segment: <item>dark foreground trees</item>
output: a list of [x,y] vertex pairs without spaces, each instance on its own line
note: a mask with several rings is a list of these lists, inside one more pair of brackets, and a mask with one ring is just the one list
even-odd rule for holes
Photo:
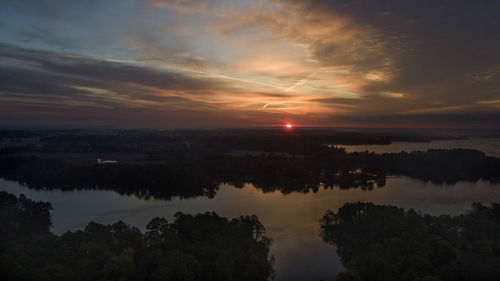
[[248,216],[230,220],[211,213],[192,215],[177,213],[174,222],[170,224],[165,218],[154,218],[147,226],[147,230],[144,234],[138,229],[121,222],[110,225],[102,225],[91,221],[85,229],[56,236],[49,232],[51,204],[31,201],[23,196],[17,196],[0,191],[0,222],[1,226],[0,247],[0,275],[4,280],[195,280],[267,280],[273,277],[272,260],[269,256],[270,239],[265,236],[265,230],[256,216]]
[[347,203],[335,213],[328,210],[322,220],[322,237],[328,243],[335,244],[342,261],[348,270],[339,274],[336,280],[407,280],[411,281],[450,280],[500,280],[500,204],[492,204],[489,208],[474,202],[471,212],[455,217],[422,215],[411,209],[407,211],[391,206],[379,206],[369,203]]

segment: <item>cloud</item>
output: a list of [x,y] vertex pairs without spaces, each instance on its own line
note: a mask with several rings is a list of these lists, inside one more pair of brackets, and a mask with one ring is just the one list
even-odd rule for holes
[[165,90],[180,90],[193,91],[200,90],[219,89],[223,87],[220,81],[216,83],[212,80],[192,77],[188,75],[176,72],[157,69],[147,66],[142,66],[129,62],[123,62],[115,60],[97,59],[82,56],[64,55],[48,52],[25,49],[7,45],[0,45],[0,56],[17,62],[9,66],[16,71],[24,71],[29,66],[31,70],[39,72],[43,75],[52,75],[57,74],[63,79],[80,79],[80,81],[86,80],[91,84],[99,81],[102,83],[114,82],[133,83]]
[[155,107],[203,109],[210,109],[210,105],[199,101],[195,96],[212,94],[225,88],[224,82],[204,77],[200,77],[128,63],[104,60],[78,56],[72,56],[25,49],[7,45],[0,45],[0,56],[4,62],[0,64],[0,99],[6,101],[24,101],[28,103],[62,104],[73,105],[120,107]]
[[[1,11],[0,44],[0,99],[4,110],[30,107],[34,114],[63,107],[145,111],[186,112],[232,114],[244,123],[266,124],[292,119],[307,123],[333,124],[406,121],[449,122],[455,117],[458,123],[466,124],[490,117],[495,121],[500,93],[500,53],[499,20],[500,2],[492,0],[471,1],[457,0],[418,1],[314,0],[212,1],[151,0],[110,2],[92,1],[41,1],[34,4],[8,0]],[[470,112],[471,121],[464,120]]]
[[[195,121],[192,116],[201,116],[204,111],[206,115],[203,124],[213,121],[214,126],[223,124],[221,116],[225,116],[227,125],[239,122],[242,126],[246,124],[259,124],[265,120],[277,118],[273,111],[293,110],[292,115],[302,114],[304,110],[297,110],[296,106],[303,107],[294,95],[276,92],[249,91],[252,81],[199,71],[188,71],[170,70],[136,62],[101,59],[20,48],[12,45],[2,44],[0,48],[0,101],[3,120],[27,120],[30,116],[39,121],[60,119],[66,122],[73,120],[80,123],[87,117],[90,123],[100,118],[106,124],[117,122],[122,118],[121,124],[137,124],[156,114],[155,120],[144,125],[163,124],[174,126],[177,121],[179,126],[195,126]],[[141,111],[145,114],[132,123],[127,115],[133,109],[135,116]],[[265,101],[261,107],[251,107],[258,100]],[[64,116],[71,113],[85,115],[69,118]],[[266,111],[255,115],[252,110]],[[163,114],[166,119],[162,121],[157,120]],[[107,111],[115,113],[112,118]],[[186,117],[184,121],[178,119],[182,116]],[[172,114],[178,117],[172,119]]]
[[[300,94],[322,93],[331,97],[317,98],[315,102],[326,104],[338,104],[338,83],[345,83],[344,89],[356,94],[360,99],[349,100],[349,104],[356,103],[358,110],[353,110],[348,114],[357,115],[408,112],[412,110],[423,111],[433,108],[441,108],[445,111],[462,110],[463,104],[473,104],[486,99],[493,99],[499,95],[500,81],[498,76],[500,37],[495,35],[500,28],[497,14],[500,10],[500,3],[496,1],[457,1],[447,0],[424,2],[406,0],[389,2],[379,1],[308,0],[304,1],[284,0],[267,2],[251,11],[240,12],[231,9],[220,17],[218,28],[230,37],[250,32],[255,28],[262,28],[276,37],[304,47],[309,53],[309,59],[316,62],[321,71],[314,75],[315,80],[309,86],[307,73],[288,88],[293,90],[305,84],[308,88],[298,89]],[[498,109],[484,106],[478,110],[493,111]],[[334,69],[343,69],[345,74],[341,75]]]
[[168,8],[174,11],[189,14],[200,11],[206,9],[213,4],[214,0],[145,0],[148,4],[156,8]]

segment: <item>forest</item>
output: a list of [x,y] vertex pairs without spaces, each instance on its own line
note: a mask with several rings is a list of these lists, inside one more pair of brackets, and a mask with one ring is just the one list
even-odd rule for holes
[[474,202],[470,211],[458,216],[433,216],[422,214],[411,209],[406,211],[401,208],[357,202],[359,203],[347,203],[337,211],[328,210],[321,220],[321,232],[325,242],[335,245],[342,262],[347,270],[338,274],[336,281],[357,280],[382,281],[407,281],[470,280],[492,281],[500,279],[500,208],[500,204],[492,203],[490,207]]
[[[173,130],[147,129],[41,129],[32,130],[12,129],[0,129],[0,142],[7,140],[11,142],[23,139],[29,139],[36,140],[27,145],[17,147],[7,146],[0,149],[0,153],[40,153],[90,153],[94,152],[135,153],[160,155],[165,157],[176,151],[196,150],[208,150],[219,153],[234,150],[295,153],[310,153],[325,144],[349,145],[372,144],[389,144],[395,142],[430,142],[434,140],[467,139],[468,137],[461,132],[405,130],[372,130],[308,128],[294,128],[294,130],[283,130],[279,128],[247,128],[245,129],[177,129]],[[499,135],[494,130],[491,135]]]
[[480,179],[496,182],[500,179],[500,159],[486,156],[482,152],[465,149],[440,150],[435,149],[424,152],[406,152],[379,154],[364,152],[347,153],[344,149],[333,147],[322,146],[317,153],[294,155],[270,153],[253,155],[236,155],[206,151],[184,154],[172,162],[127,162],[110,165],[84,165],[58,158],[11,154],[0,156],[0,176],[8,179],[17,180],[33,188],[46,189],[58,188],[63,190],[80,189],[102,189],[113,190],[123,194],[133,194],[141,198],[169,199],[174,196],[186,198],[200,196],[213,197],[221,183],[229,183],[237,187],[242,187],[244,183],[250,183],[266,192],[279,191],[283,193],[298,192],[314,192],[321,188],[355,188],[370,189],[384,186],[387,176],[402,175],[436,183],[454,184],[458,181],[476,181]]
[[0,196],[0,273],[2,280],[20,281],[25,280],[77,281],[94,280],[108,281],[143,280],[177,280],[181,281],[208,280],[228,280],[248,281],[267,280],[273,277],[273,259],[268,252],[272,240],[265,233],[265,229],[256,216],[244,216],[233,219],[228,219],[209,212],[195,215],[177,213],[172,223],[161,217],[153,218],[147,225],[145,234],[136,228],[120,221],[110,225],[89,222],[83,230],[69,231],[58,237],[50,232],[52,207],[50,203],[32,201],[23,195],[17,196],[1,191]]

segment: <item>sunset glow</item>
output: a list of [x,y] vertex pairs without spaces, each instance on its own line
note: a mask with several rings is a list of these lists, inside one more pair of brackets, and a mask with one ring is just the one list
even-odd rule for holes
[[301,1],[275,0],[253,1],[210,1],[127,0],[123,1],[50,1],[43,5],[31,2],[7,1],[2,5],[0,33],[0,119],[2,123],[85,124],[167,127],[230,127],[265,126],[281,119],[294,118],[304,124],[325,124],[329,126],[380,127],[498,127],[500,123],[500,67],[499,63],[500,36],[493,36],[500,28],[497,20],[498,2],[492,1],[481,4],[469,0],[457,9],[446,9],[455,6],[455,1],[448,0],[417,5],[411,0],[386,5],[384,1],[356,2],[311,0]]

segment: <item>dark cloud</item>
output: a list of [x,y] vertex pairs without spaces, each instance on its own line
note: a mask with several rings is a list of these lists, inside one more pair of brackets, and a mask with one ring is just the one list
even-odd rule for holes
[[19,48],[9,45],[0,45],[0,118],[2,125],[30,124],[83,125],[108,124],[122,126],[174,127],[221,126],[238,123],[243,124],[247,122],[220,110],[216,110],[211,104],[194,99],[189,95],[212,95],[224,87],[224,83],[213,79],[189,76],[185,74],[160,70],[126,63],[71,56]]
[[[124,106],[138,99],[149,101],[167,103],[174,101],[190,102],[188,99],[178,96],[168,96],[164,93],[188,92],[195,95],[198,91],[204,94],[208,92],[222,89],[223,85],[220,81],[216,82],[212,79],[207,79],[191,77],[184,74],[159,70],[125,63],[94,59],[85,57],[77,57],[19,48],[7,45],[0,45],[0,57],[11,62],[0,64],[0,91],[3,97],[17,97],[38,95],[38,99],[71,98],[77,100],[111,102]],[[104,90],[112,92],[116,95],[113,100],[102,92]],[[97,89],[92,97],[88,94],[93,89]],[[191,103],[196,107],[196,102]]]
[[[334,19],[336,15],[347,19],[343,27],[343,31],[363,30],[367,31],[365,37],[342,44],[321,40],[312,44],[314,55],[323,63],[329,65],[352,64],[355,70],[367,71],[372,70],[387,70],[393,75],[390,81],[370,84],[366,87],[366,91],[383,90],[404,90],[411,91],[420,96],[425,97],[438,94],[442,96],[465,96],[469,94],[468,89],[461,93],[454,89],[449,90],[441,88],[434,91],[417,91],[421,86],[427,84],[447,84],[458,83],[462,84],[476,74],[500,65],[500,37],[497,32],[500,28],[500,2],[495,0],[476,1],[460,0],[417,1],[409,0],[392,1],[374,0],[320,0],[298,1],[290,0],[285,2],[297,9],[301,9],[306,18],[314,14],[322,19],[329,18]],[[479,94],[487,95],[494,87],[484,87]]]
[[[334,111],[340,106],[351,106],[350,110],[339,113],[344,115],[371,116],[383,114],[399,115],[415,112],[437,113],[470,110],[480,107],[478,112],[495,112],[499,109],[496,101],[500,99],[500,51],[500,37],[497,32],[500,28],[500,1],[490,0],[469,1],[465,0],[445,0],[425,1],[403,0],[397,1],[375,0],[275,0],[254,10],[234,14],[219,23],[220,30],[231,37],[238,32],[250,32],[255,27],[266,28],[276,38],[282,38],[308,49],[311,58],[318,66],[318,75],[313,76],[318,81],[308,81],[310,92],[301,94],[316,96],[320,93],[325,97],[309,100]],[[490,106],[477,106],[485,101],[491,101]],[[337,97],[356,97],[356,99],[341,99]],[[338,82],[341,87],[331,87]],[[323,78],[324,83],[318,85]]]
[[350,98],[318,98],[316,99],[309,100],[311,101],[320,103],[325,104],[340,104],[355,105],[359,105],[360,103],[364,103],[366,102],[360,99]]
[[[314,57],[322,65],[328,67],[346,66],[363,80],[371,74],[375,79],[366,81],[360,89],[361,99],[347,99],[329,98],[312,100],[327,105],[349,104],[357,106],[357,111],[345,116],[368,116],[365,120],[373,120],[373,114],[388,114],[398,119],[406,112],[436,108],[435,115],[412,115],[411,119],[424,118],[431,120],[456,119],[457,123],[467,121],[468,113],[441,113],[439,108],[460,108],[480,103],[485,100],[499,100],[500,81],[498,73],[500,66],[500,37],[497,33],[500,29],[500,1],[488,0],[483,1],[451,0],[423,1],[402,0],[398,1],[369,0],[283,0],[283,14],[297,15],[287,20],[276,20],[264,24],[279,34],[308,45]],[[498,107],[481,108],[479,113],[470,111],[470,122],[490,119],[492,125],[497,119]],[[382,118],[389,123],[391,117]]]
[[221,89],[223,82],[206,79],[124,63],[93,59],[25,49],[9,45],[0,45],[0,118],[3,125],[35,124],[80,125],[111,124],[124,126],[185,127],[204,127],[234,125],[244,125],[247,121],[239,119],[230,113],[214,110],[209,104],[201,103],[180,95],[165,95],[165,93],[180,91],[194,93],[198,91],[205,92]]
[[83,92],[67,86],[77,82],[79,80],[70,77],[66,77],[32,70],[33,69],[26,69],[0,66],[0,90],[3,96],[8,95],[43,95],[47,98],[51,96],[71,96],[74,94],[83,93]]
[[190,14],[196,12],[202,11],[211,5],[216,1],[214,0],[143,0],[147,3],[153,7],[160,8],[168,8],[178,12],[186,13]]
[[266,97],[279,98],[288,98],[296,96],[293,94],[280,93],[272,92],[267,93],[263,92],[262,92],[256,94]]
[[16,48],[12,46],[0,45],[0,56],[20,60],[21,63],[30,64],[36,63],[41,71],[57,73],[66,76],[76,76],[84,79],[101,80],[107,82],[113,81],[115,82],[134,83],[166,90],[179,90],[220,89],[220,83],[213,83],[213,81],[205,79],[196,79],[189,77],[184,74],[157,70],[152,68],[139,66],[118,62],[81,57],[69,56],[46,52]]

